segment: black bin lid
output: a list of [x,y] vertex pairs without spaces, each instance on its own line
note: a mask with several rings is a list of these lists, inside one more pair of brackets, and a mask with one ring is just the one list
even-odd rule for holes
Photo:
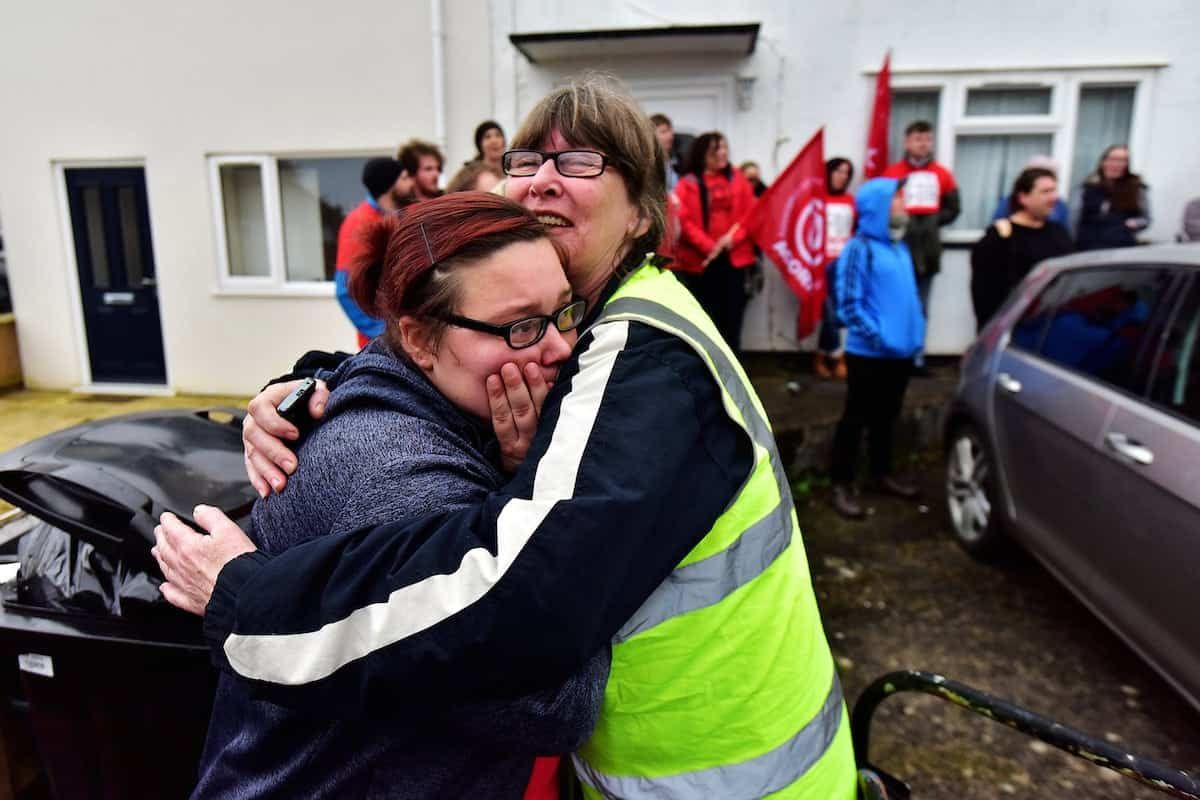
[[202,503],[217,507],[239,522],[246,518],[257,495],[245,476],[240,435],[243,412],[231,409],[202,409],[141,412],[87,422],[40,438],[0,455],[0,498],[57,527],[88,542],[105,554],[158,572],[149,551],[154,543],[153,530],[161,513],[168,510],[190,523],[193,506]]

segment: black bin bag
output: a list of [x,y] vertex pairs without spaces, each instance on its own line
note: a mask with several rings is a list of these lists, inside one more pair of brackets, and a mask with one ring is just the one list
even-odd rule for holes
[[256,495],[245,476],[241,450],[241,412],[180,410],[138,413],[85,423],[0,454],[0,497],[40,520],[17,541],[18,578],[0,588],[0,687],[10,687],[12,707],[29,709],[26,730],[31,729],[43,771],[56,798],[185,798],[194,785],[217,678],[204,643],[200,619],[167,605],[158,588],[163,579],[150,552],[156,519],[167,510],[189,521],[195,504],[213,504],[244,525]]

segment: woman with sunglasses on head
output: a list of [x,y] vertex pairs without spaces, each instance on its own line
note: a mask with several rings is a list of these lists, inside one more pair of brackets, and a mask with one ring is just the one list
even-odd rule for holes
[[[406,216],[383,218],[369,234],[367,261],[356,268],[350,284],[357,301],[386,322],[385,333],[340,366],[328,381],[332,391],[324,420],[299,449],[300,465],[284,493],[257,502],[252,513],[256,545],[277,556],[316,532],[330,535],[479,502],[503,482],[485,380],[510,361],[551,382],[575,341],[587,303],[574,298],[562,268],[559,250],[533,216],[513,202],[478,192],[441,197],[413,207]],[[534,761],[539,754],[569,753],[587,739],[598,712],[609,661],[606,650],[560,686],[512,700],[458,703],[433,713],[399,715],[386,706],[360,720],[336,719],[336,707],[327,714],[305,714],[259,699],[229,674],[221,676],[195,798],[290,797],[496,797],[555,798],[557,758]]]
[[[740,799],[766,796],[850,800],[855,794],[854,762],[841,688],[821,625],[786,476],[761,405],[737,359],[695,299],[653,254],[665,225],[665,169],[653,126],[630,96],[600,80],[589,79],[555,90],[534,106],[505,157],[506,195],[533,212],[567,254],[567,278],[591,309],[587,327],[546,398],[528,453],[508,484],[469,508],[306,542],[274,558],[258,551],[216,509],[197,508],[196,520],[212,534],[201,536],[164,514],[155,552],[167,578],[163,595],[182,608],[206,615],[205,630],[217,662],[281,700],[304,707],[405,707],[468,695],[500,695],[564,680],[611,642],[612,665],[596,730],[572,759],[587,797]],[[260,394],[244,431],[252,480],[262,492],[285,481],[280,466],[296,458],[276,437],[296,435],[269,407],[291,388],[286,383]],[[541,391],[527,373],[509,400],[522,406]]]

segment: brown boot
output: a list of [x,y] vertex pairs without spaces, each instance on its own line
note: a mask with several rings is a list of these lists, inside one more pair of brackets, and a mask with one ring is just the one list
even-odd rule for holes
[[849,484],[835,483],[832,488],[832,505],[839,514],[848,519],[862,519],[866,514],[854,498],[853,487]]
[[825,380],[831,379],[833,375],[828,366],[825,353],[819,351],[815,354],[814,361],[814,372],[818,378]]
[[847,378],[847,367],[844,353],[836,361],[833,373],[838,380],[845,381]]

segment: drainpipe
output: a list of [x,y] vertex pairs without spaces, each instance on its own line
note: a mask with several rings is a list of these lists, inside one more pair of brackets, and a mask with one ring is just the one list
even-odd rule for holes
[[446,153],[446,126],[445,79],[443,13],[442,0],[431,0],[432,68],[432,99],[434,118],[434,140],[442,151]]

